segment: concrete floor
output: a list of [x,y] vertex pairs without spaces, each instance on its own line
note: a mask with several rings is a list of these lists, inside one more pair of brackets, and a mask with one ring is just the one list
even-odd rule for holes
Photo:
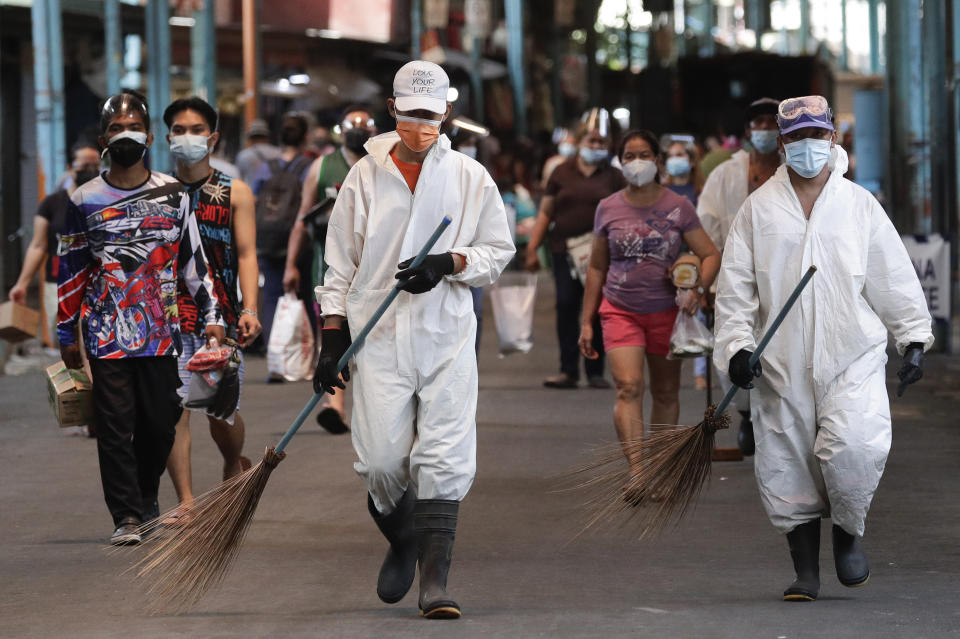
[[[574,539],[584,522],[579,496],[557,491],[561,474],[590,457],[590,447],[615,440],[611,423],[612,391],[543,389],[540,379],[556,370],[550,287],[544,287],[537,310],[536,345],[530,354],[498,359],[489,313],[480,362],[479,471],[474,488],[463,506],[449,589],[463,606],[464,618],[454,622],[427,622],[417,617],[416,588],[397,606],[380,604],[373,587],[385,544],[367,515],[363,485],[352,471],[353,456],[348,436],[330,436],[309,422],[289,447],[289,456],[272,476],[240,557],[226,583],[186,615],[147,615],[139,585],[124,571],[141,551],[110,553],[104,542],[112,528],[101,494],[94,440],[66,436],[52,423],[41,373],[0,378],[0,632],[1,637],[449,637],[515,638],[538,637],[857,637],[945,637],[959,634],[960,442],[957,421],[960,362],[955,358],[929,357],[928,378],[894,404],[896,441],[871,512],[866,542],[874,573],[866,588],[842,588],[833,576],[828,523],[824,524],[821,600],[811,604],[783,604],[779,595],[793,576],[785,541],[767,522],[757,496],[751,461],[715,464],[713,478],[691,516],[656,539],[636,541],[629,527],[607,529]],[[249,455],[276,441],[309,396],[309,384],[265,385],[265,361],[250,359],[243,400]],[[213,486],[220,472],[220,459],[205,427],[195,425],[193,463],[196,492]],[[703,412],[703,394],[692,391],[690,374],[685,371],[681,421],[694,424]],[[161,508],[173,507],[175,495],[166,476],[162,482]]]

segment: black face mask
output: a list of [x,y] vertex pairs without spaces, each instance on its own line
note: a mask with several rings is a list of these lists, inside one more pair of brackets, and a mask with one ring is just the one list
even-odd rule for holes
[[366,151],[363,146],[366,141],[372,136],[369,130],[361,128],[355,128],[346,131],[344,134],[344,146],[352,152],[361,155],[365,155]]
[[108,151],[111,161],[122,167],[127,168],[131,167],[142,159],[146,150],[146,146],[129,138],[123,138],[111,143],[108,147]]
[[295,147],[301,145],[303,138],[302,132],[300,129],[293,127],[286,127],[282,129],[281,136],[281,141],[284,146],[291,146]]
[[95,178],[99,175],[99,169],[83,169],[75,172],[74,182],[78,187],[86,183]]

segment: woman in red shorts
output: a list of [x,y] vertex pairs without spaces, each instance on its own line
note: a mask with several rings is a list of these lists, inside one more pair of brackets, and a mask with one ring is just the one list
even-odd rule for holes
[[[629,186],[600,201],[596,211],[591,259],[584,296],[580,348],[586,358],[598,356],[592,345],[594,317],[599,313],[606,353],[617,391],[614,412],[614,422],[620,442],[634,441],[643,438],[644,358],[650,370],[649,385],[653,401],[651,424],[676,424],[679,414],[678,395],[682,360],[668,360],[670,334],[678,312],[696,315],[703,290],[710,286],[719,268],[721,255],[701,226],[694,207],[687,199],[658,184],[660,149],[657,139],[650,131],[630,131],[620,142],[619,157]],[[668,270],[677,258],[683,242],[701,259],[701,279],[699,287],[678,292],[669,279]],[[639,470],[639,457],[628,457],[632,473]]]

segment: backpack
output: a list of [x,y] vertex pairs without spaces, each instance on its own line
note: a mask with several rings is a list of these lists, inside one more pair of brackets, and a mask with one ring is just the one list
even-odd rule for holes
[[300,176],[311,160],[308,156],[299,155],[285,166],[281,166],[279,158],[268,161],[270,176],[262,185],[256,204],[257,255],[262,257],[278,259],[285,259],[289,236],[301,204],[301,187]]

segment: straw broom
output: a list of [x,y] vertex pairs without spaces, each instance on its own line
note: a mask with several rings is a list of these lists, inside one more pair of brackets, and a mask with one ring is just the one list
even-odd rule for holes
[[[167,609],[175,611],[188,609],[223,580],[236,557],[271,473],[285,457],[285,448],[320,400],[323,394],[314,394],[276,446],[267,448],[263,458],[257,465],[217,486],[197,498],[189,510],[175,518],[176,508],[139,527],[141,533],[151,535],[152,544],[146,555],[132,567],[138,578],[149,580],[147,595],[153,610]],[[337,370],[342,370],[399,293],[402,282],[398,282],[362,329],[338,363]],[[451,218],[445,216],[410,266],[418,266],[451,222]],[[172,516],[176,521],[171,525],[163,526],[159,523]]]
[[[659,532],[670,523],[676,523],[683,517],[699,494],[710,475],[712,456],[716,431],[730,427],[730,418],[724,412],[739,388],[733,385],[719,404],[706,409],[703,420],[695,426],[659,426],[648,438],[631,441],[601,451],[596,459],[573,470],[569,475],[576,483],[573,489],[587,489],[597,492],[589,507],[593,512],[583,531],[606,522],[617,521],[620,514],[626,512],[638,525],[640,538]],[[748,362],[752,368],[793,305],[816,271],[816,266],[810,266],[764,335]],[[624,482],[623,457],[640,457],[640,469]]]

